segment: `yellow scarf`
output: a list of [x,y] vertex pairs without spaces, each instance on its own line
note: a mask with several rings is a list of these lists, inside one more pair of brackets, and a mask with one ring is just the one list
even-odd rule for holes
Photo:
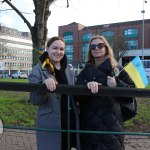
[[42,69],[46,67],[47,67],[50,72],[54,75],[55,75],[54,65],[53,64],[48,56],[48,54],[49,53],[45,52],[40,56],[39,60],[40,58],[42,65]]

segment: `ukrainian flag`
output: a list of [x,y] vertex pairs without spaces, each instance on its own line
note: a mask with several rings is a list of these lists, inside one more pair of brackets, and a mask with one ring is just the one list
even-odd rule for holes
[[141,61],[138,55],[137,57],[136,57],[124,67],[124,68],[134,82],[137,88],[144,88],[148,85],[148,81],[145,70]]

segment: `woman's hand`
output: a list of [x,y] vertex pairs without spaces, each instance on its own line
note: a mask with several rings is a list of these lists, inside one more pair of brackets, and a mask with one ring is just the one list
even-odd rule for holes
[[116,87],[117,85],[115,78],[110,76],[107,76],[107,86],[110,87]]
[[88,89],[90,89],[92,93],[95,93],[93,94],[98,93],[98,90],[99,86],[101,86],[103,84],[93,81],[90,82],[88,82],[87,85]]
[[57,81],[56,82],[53,78],[49,78],[43,81],[43,83],[45,83],[48,90],[53,91],[56,89],[56,85],[58,84]]

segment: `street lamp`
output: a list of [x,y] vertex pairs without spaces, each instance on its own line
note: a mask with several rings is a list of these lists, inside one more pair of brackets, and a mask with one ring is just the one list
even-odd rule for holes
[[148,2],[145,0],[143,0],[143,10],[140,12],[143,14],[142,25],[142,63],[144,59],[144,15],[145,11],[144,8],[144,4]]

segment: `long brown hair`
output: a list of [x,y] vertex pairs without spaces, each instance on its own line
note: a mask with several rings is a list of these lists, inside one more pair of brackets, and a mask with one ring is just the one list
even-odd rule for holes
[[[105,57],[110,59],[110,63],[111,63],[113,69],[115,69],[117,65],[117,61],[115,60],[113,51],[110,45],[106,39],[105,37],[98,35],[96,35],[92,37],[89,43],[89,45],[90,45],[92,41],[96,39],[101,39],[99,40],[103,41],[104,44],[106,49],[106,53]],[[87,63],[89,61],[94,62],[94,57],[93,57],[90,49],[88,50],[87,59]]]

